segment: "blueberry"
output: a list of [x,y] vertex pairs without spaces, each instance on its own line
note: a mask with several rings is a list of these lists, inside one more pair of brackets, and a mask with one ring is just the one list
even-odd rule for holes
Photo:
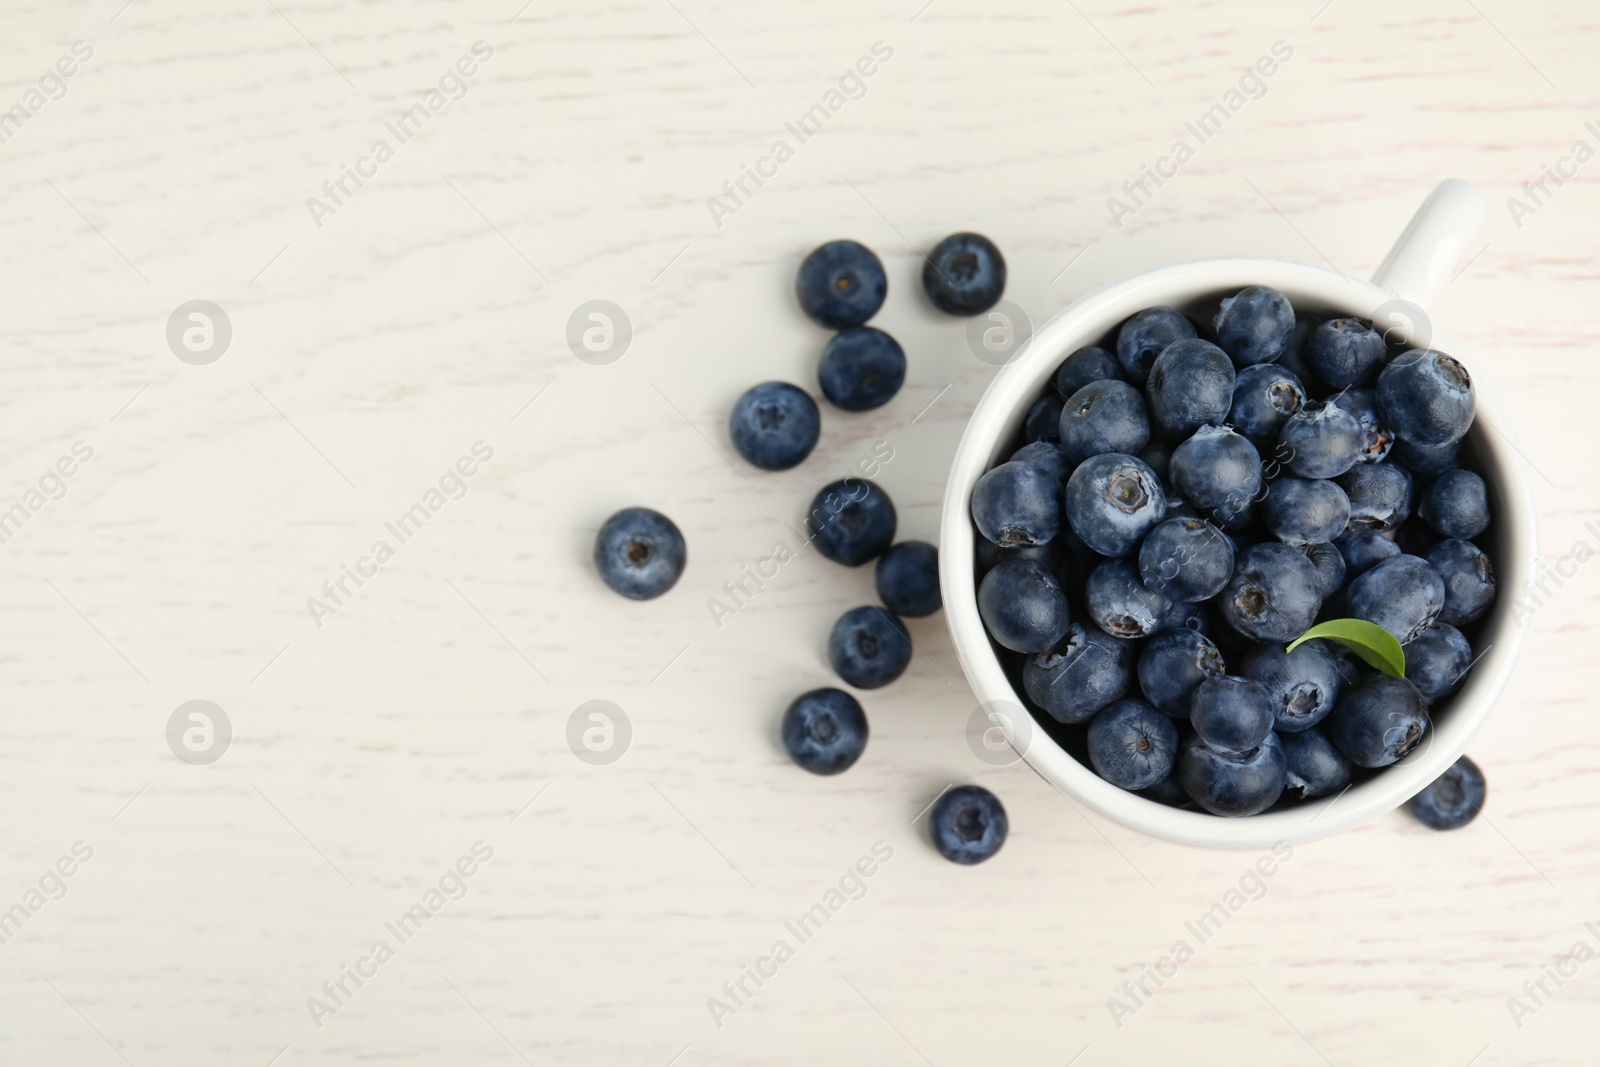
[[860,704],[852,695],[835,688],[822,688],[802,694],[789,706],[782,720],[781,733],[784,746],[791,759],[802,768],[816,774],[829,775],[842,772],[854,764],[864,751],[868,737],[868,724]]
[[1491,523],[1485,482],[1478,474],[1455,468],[1444,473],[1422,494],[1418,510],[1422,518],[1443,537],[1470,539],[1482,533]]
[[1319,729],[1312,728],[1301,732],[1282,735],[1280,739],[1285,751],[1287,766],[1287,779],[1284,795],[1289,800],[1307,800],[1331,795],[1345,788],[1351,780],[1351,765]]
[[949,790],[935,801],[929,815],[930,836],[936,848],[943,857],[960,865],[972,865],[990,858],[1002,847],[1008,832],[1008,819],[1003,806],[994,794],[979,786],[965,785]]
[[1389,534],[1404,553],[1424,557],[1442,540],[1421,518],[1405,521]]
[[1346,565],[1342,554],[1334,543],[1299,545],[1316,570],[1321,594],[1325,600],[1343,587],[1346,574]]
[[1257,641],[1287,642],[1293,640],[1311,626],[1321,605],[1320,583],[1316,570],[1305,555],[1292,546],[1273,542],[1252,545],[1237,555],[1232,579],[1219,597],[1219,607],[1226,621],[1241,633]]
[[1392,431],[1382,423],[1377,411],[1374,391],[1370,389],[1352,389],[1343,393],[1337,400],[1337,405],[1355,417],[1362,434],[1362,443],[1357,460],[1358,464],[1369,464],[1381,462],[1389,455],[1395,443],[1395,437]]
[[1475,395],[1471,377],[1463,365],[1452,357],[1433,350],[1409,350],[1398,355],[1379,376],[1376,391],[1377,407],[1385,423],[1394,429],[1400,439],[1422,446],[1441,446],[1460,439],[1471,425],[1475,412]]
[[1291,340],[1295,324],[1295,314],[1290,302],[1282,293],[1268,287],[1249,287],[1234,296],[1223,300],[1214,321],[1219,345],[1238,367],[1274,362],[1279,358]]
[[1474,820],[1483,807],[1486,799],[1486,780],[1480,768],[1468,757],[1462,756],[1436,780],[1405,804],[1407,811],[1428,827],[1435,830],[1449,830],[1462,827]]
[[1389,631],[1403,645],[1419,634],[1438,617],[1445,603],[1445,584],[1438,571],[1426,560],[1416,556],[1403,554],[1383,561],[1353,580],[1347,590],[1348,612],[1354,617],[1374,623]]
[[1413,682],[1425,702],[1431,704],[1455,692],[1462,682],[1473,660],[1473,650],[1464,635],[1453,626],[1445,623],[1435,623],[1427,628],[1405,647],[1406,677]]
[[1266,528],[1282,541],[1298,545],[1330,542],[1345,530],[1351,520],[1351,501],[1339,485],[1329,480],[1286,477],[1271,483],[1261,509],[1261,519]]
[[1001,548],[981,536],[975,539],[975,554],[977,558],[977,572],[981,576],[1005,559],[1022,558],[1036,562],[1051,572],[1055,572],[1062,562],[1063,546],[1060,537],[1043,545]]
[[1401,466],[1388,463],[1358,464],[1339,478],[1339,482],[1347,495],[1350,505],[1349,527],[1353,530],[1389,531],[1409,518],[1412,496],[1412,478]]
[[1069,398],[1084,386],[1094,381],[1122,378],[1122,369],[1115,356],[1103,348],[1092,346],[1076,350],[1060,365],[1054,379],[1055,388],[1062,398]]
[[820,436],[820,413],[814,400],[800,388],[785,382],[771,381],[753,387],[745,392],[735,404],[730,419],[730,435],[737,451],[748,463],[765,470],[785,470],[797,466],[811,453]]
[[1208,747],[1217,751],[1241,753],[1255,749],[1272,734],[1274,718],[1273,700],[1265,686],[1247,678],[1230,675],[1219,675],[1203,680],[1195,689],[1190,699],[1189,718],[1197,734]]
[[1221,653],[1207,637],[1187,626],[1158,632],[1146,642],[1139,654],[1137,674],[1141,690],[1149,703],[1164,714],[1179,719],[1188,718],[1190,698],[1197,686],[1206,679],[1224,674],[1226,669]]
[[686,544],[678,527],[664,515],[651,509],[632,507],[619,511],[606,520],[597,535],[593,551],[594,563],[601,577],[612,590],[629,599],[648,600],[664,594],[678,581],[686,566]]
[[1352,580],[1384,561],[1401,555],[1403,550],[1391,537],[1382,532],[1365,530],[1348,531],[1333,542],[1344,560],[1346,580]]
[[958,233],[946,237],[937,244],[925,261],[922,273],[923,287],[936,307],[951,315],[974,316],[988,310],[1000,300],[1007,278],[1006,263],[998,248],[988,238],[976,233]]
[[1150,439],[1150,427],[1145,401],[1137,389],[1121,380],[1107,379],[1087,384],[1065,402],[1060,416],[1058,430],[1062,451],[1070,463],[1076,464],[1096,455],[1115,452],[1137,454]]
[[1143,790],[1138,791],[1138,795],[1160,804],[1194,811],[1196,806],[1179,782],[1175,767],[1174,772],[1160,782]]
[[1059,442],[1059,426],[1061,413],[1064,406],[1063,401],[1057,396],[1048,394],[1037,399],[1029,409],[1024,422],[1024,434],[1029,442]]
[[1297,314],[1290,338],[1282,354],[1277,361],[1277,365],[1295,376],[1302,386],[1308,400],[1321,385],[1306,360],[1306,344],[1312,331],[1320,324],[1319,320],[1302,316]]
[[1127,560],[1115,559],[1100,563],[1089,575],[1084,590],[1087,611],[1092,621],[1110,636],[1126,639],[1146,637],[1164,628],[1173,621],[1174,602],[1144,586],[1134,565]]
[[861,689],[881,688],[899,678],[909,664],[912,654],[911,638],[903,622],[895,615],[879,607],[864,605],[845,612],[835,623],[829,636],[828,653],[833,670],[847,683]]
[[1063,486],[1070,471],[1068,462],[1055,441],[1039,440],[1023,446],[1011,455],[1010,460],[1029,464],[1039,467],[1049,473],[1058,485]]
[[1071,622],[1070,608],[1064,592],[1054,576],[1037,563],[1022,559],[1009,559],[998,564],[984,576],[979,586],[977,598],[980,615],[991,637],[1002,646],[1017,652],[1036,653],[1051,647],[1065,635]]
[[1176,341],[1196,337],[1197,333],[1192,323],[1177,310],[1169,307],[1156,307],[1143,310],[1130,317],[1119,329],[1116,344],[1116,356],[1128,381],[1143,385],[1155,360],[1166,346]]
[[1174,766],[1179,739],[1178,730],[1172,719],[1139,700],[1124,699],[1110,705],[1095,715],[1087,730],[1087,745],[1090,762],[1097,774],[1109,782],[1127,790],[1144,789],[1155,785],[1168,777]]
[[1074,534],[1091,549],[1103,556],[1118,557],[1131,553],[1151,528],[1161,521],[1166,509],[1166,497],[1159,480],[1151,469],[1136,457],[1114,453],[1092,456],[1080,464],[1068,479],[1065,496],[1065,514]]
[[1152,419],[1171,437],[1186,437],[1203,425],[1219,425],[1226,421],[1232,402],[1236,370],[1225,352],[1209,342],[1197,338],[1175,342],[1163,350],[1152,365],[1146,387]]
[[1344,684],[1339,661],[1321,640],[1313,640],[1300,645],[1292,652],[1286,652],[1281,644],[1258,646],[1244,663],[1242,675],[1265,687],[1271,698],[1275,729],[1286,734],[1307,730],[1327,717],[1334,709]]
[[827,559],[853,568],[880,555],[893,541],[897,520],[896,511],[887,493],[873,482],[851,477],[831,483],[816,493],[807,516],[806,528],[819,553]]
[[1303,406],[1307,399],[1304,386],[1294,374],[1277,364],[1256,364],[1237,372],[1227,421],[1239,432],[1259,444],[1276,442],[1283,424]]
[[1259,493],[1262,482],[1262,468],[1259,453],[1249,440],[1226,427],[1202,427],[1174,450],[1169,467],[1170,476],[1182,499],[1199,508],[1215,511],[1221,521],[1244,511]]
[[1442,445],[1419,445],[1398,437],[1394,443],[1391,455],[1392,459],[1420,478],[1427,478],[1440,475],[1455,467],[1459,448],[1459,441],[1452,441]]
[[1306,362],[1320,380],[1335,389],[1343,389],[1370,384],[1387,355],[1387,347],[1382,335],[1373,329],[1370,321],[1354,318],[1336,318],[1323,323],[1312,331],[1306,343]]
[[1061,486],[1050,471],[1034,463],[1009,461],[993,468],[980,477],[973,488],[971,506],[974,521],[982,536],[1002,547],[1044,544],[1054,538],[1059,528],[1061,512]]
[[1197,735],[1187,739],[1181,750],[1178,772],[1180,783],[1192,799],[1214,815],[1232,817],[1254,815],[1269,808],[1283,792],[1287,777],[1287,763],[1284,749],[1276,734],[1269,732],[1261,745],[1245,753],[1231,753],[1211,748]]
[[905,541],[894,545],[878,559],[875,568],[875,582],[879,598],[890,611],[900,616],[919,617],[930,615],[941,607],[938,567],[938,550],[934,545],[921,541]]
[[825,345],[818,368],[819,385],[824,396],[835,406],[847,411],[858,412],[878,408],[894,397],[904,382],[907,364],[903,349],[891,335],[874,327],[858,326],[840,331]]
[[1139,570],[1143,583],[1152,590],[1179,601],[1194,602],[1208,599],[1222,590],[1231,576],[1234,562],[1233,542],[1212,524],[1199,518],[1170,518],[1154,528],[1145,538],[1138,555]]
[[881,308],[887,293],[887,278],[882,264],[876,255],[864,246],[852,240],[835,240],[822,245],[810,253],[800,266],[796,281],[797,298],[805,314],[819,325],[836,330],[864,324]]
[[1023,669],[1023,684],[1029,698],[1059,723],[1086,723],[1099,709],[1128,695],[1131,686],[1130,653],[1128,644],[1074,620],[1064,637],[1050,648],[1028,659]]
[[1471,542],[1460,539],[1451,539],[1440,542],[1428,552],[1426,559],[1443,580],[1445,592],[1444,603],[1437,620],[1454,626],[1462,626],[1481,618],[1488,610],[1496,595],[1496,581],[1492,565],[1486,554]]
[[1305,478],[1334,478],[1344,473],[1356,464],[1365,443],[1365,436],[1356,418],[1337,404],[1330,402],[1317,407],[1304,408],[1286,421],[1279,435],[1279,449],[1284,462],[1295,475]]
[[[1175,444],[1160,437],[1153,437],[1137,454],[1156,474],[1162,482],[1164,488],[1170,486],[1170,460]],[[1176,506],[1179,502],[1169,490],[1169,506]]]
[[1429,722],[1421,695],[1410,681],[1384,674],[1374,674],[1361,679],[1347,688],[1324,726],[1325,733],[1343,755],[1355,765],[1367,768],[1388,766],[1414,750],[1422,741],[1429,727]]

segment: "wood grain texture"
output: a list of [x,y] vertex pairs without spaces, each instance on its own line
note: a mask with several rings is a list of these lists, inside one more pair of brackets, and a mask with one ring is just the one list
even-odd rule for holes
[[[1473,180],[1491,203],[1472,261],[1436,304],[1484,386],[1505,396],[1537,480],[1547,562],[1592,555],[1600,479],[1592,459],[1599,205],[1592,161],[1518,226],[1504,203],[1600,121],[1595,13],[1570,3],[1225,0],[1159,5],[996,3],[738,5],[692,0],[378,2],[16,2],[7,7],[0,106],[17,101],[80,39],[94,55],[0,147],[0,512],[81,440],[94,456],[0,548],[0,686],[9,697],[0,740],[0,911],[81,840],[94,854],[0,949],[0,1063],[256,1065],[357,1062],[598,1064],[1015,1063],[1579,1064],[1592,1062],[1600,961],[1582,964],[1519,1028],[1506,1004],[1581,939],[1600,951],[1600,743],[1590,667],[1600,570],[1579,562],[1540,608],[1515,684],[1471,750],[1491,777],[1487,818],[1440,836],[1397,815],[1295,852],[1202,946],[1185,927],[1239,888],[1253,857],[1192,852],[1141,839],[1078,810],[1022,766],[986,767],[963,739],[973,704],[940,617],[911,622],[920,655],[902,682],[865,698],[874,733],[865,759],[838,780],[814,780],[788,766],[775,737],[778,713],[797,692],[828,682],[826,628],[871,582],[803,552],[719,628],[705,603],[788,534],[815,489],[886,440],[895,454],[881,473],[907,536],[935,539],[944,477],[966,418],[993,373],[918,293],[919,249],[962,227],[990,233],[1012,265],[1008,296],[1039,322],[1086,291],[1162,263],[1227,254],[1268,254],[1367,275],[1435,180]],[[774,377],[810,384],[822,340],[789,295],[798,259],[821,240],[848,234],[878,249],[892,276],[882,324],[911,355],[907,387],[876,413],[824,412],[823,444],[800,470],[767,475],[730,460],[725,413],[747,385]],[[641,606],[607,594],[587,560],[594,529],[612,510],[638,502],[667,511],[689,535],[690,569],[670,596]],[[985,783],[1007,803],[1013,836],[994,862],[958,870],[934,855],[915,816],[952,781]],[[1105,205],[1280,40],[1293,55],[1134,217],[1115,227]],[[322,627],[305,607],[479,440],[494,457]],[[320,1028],[306,1006],[480,840],[494,856]],[[306,207],[480,40],[494,55],[320,227]],[[894,856],[729,1019],[706,1008],[880,840]],[[707,206],[878,42],[893,56],[719,226]],[[221,762],[189,767],[166,748],[167,717],[194,697],[223,706],[236,736]],[[588,767],[566,747],[567,717],[591,698],[623,706],[635,735],[620,763]],[[225,308],[234,340],[211,366],[180,363],[164,341],[168,314],[197,297]],[[615,364],[580,363],[564,340],[573,309],[601,297],[626,309],[635,338]],[[1120,1027],[1106,1007],[1181,937],[1195,954]]]

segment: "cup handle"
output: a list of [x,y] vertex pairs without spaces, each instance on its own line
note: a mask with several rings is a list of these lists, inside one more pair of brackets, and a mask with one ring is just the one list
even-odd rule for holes
[[1436,186],[1415,214],[1371,279],[1374,284],[1420,307],[1427,306],[1447,281],[1479,227],[1484,214],[1484,197],[1476,187],[1460,179],[1446,179]]

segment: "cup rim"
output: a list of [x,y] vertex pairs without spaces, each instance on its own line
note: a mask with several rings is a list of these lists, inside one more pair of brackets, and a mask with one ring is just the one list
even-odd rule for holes
[[[1537,561],[1536,512],[1525,459],[1506,433],[1510,423],[1491,386],[1474,370],[1478,414],[1468,439],[1488,483],[1498,529],[1494,558],[1499,594],[1482,626],[1483,652],[1424,745],[1395,765],[1331,798],[1245,818],[1227,818],[1165,806],[1105,782],[1039,728],[1000,663],[977,611],[973,527],[969,516],[971,489],[1015,432],[1032,400],[1068,353],[1102,340],[1130,315],[1143,308],[1211,301],[1255,284],[1282,290],[1298,308],[1370,318],[1398,298],[1374,284],[1303,263],[1256,257],[1227,257],[1181,263],[1151,270],[1088,293],[1051,317],[996,375],[974,409],[955,454],[943,501],[939,566],[945,618],[959,660],[980,706],[1007,703],[1023,711],[1018,722],[998,721],[1009,743],[1039,775],[1071,800],[1131,830],[1177,844],[1206,849],[1251,850],[1310,841],[1346,830],[1394,809],[1437,778],[1461,753],[1504,689],[1527,636],[1526,620],[1512,614],[1513,594],[1532,578]],[[1472,364],[1471,357],[1429,321],[1429,343]],[[1416,335],[1406,326],[1399,331],[1409,342]]]

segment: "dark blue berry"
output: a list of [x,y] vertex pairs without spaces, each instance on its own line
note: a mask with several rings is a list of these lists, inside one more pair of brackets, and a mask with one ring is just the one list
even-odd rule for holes
[[1320,396],[1321,384],[1306,361],[1306,344],[1312,331],[1320,324],[1320,320],[1297,314],[1290,338],[1276,364],[1291,374],[1300,382],[1308,400],[1315,392]]
[[1443,537],[1469,539],[1480,535],[1491,523],[1485,482],[1478,474],[1465,470],[1455,469],[1447,471],[1436,479],[1422,495],[1418,510],[1422,518]]
[[980,477],[973,488],[971,506],[974,523],[984,537],[1003,548],[1042,544],[1054,539],[1059,528],[1061,513],[1061,484],[1048,469],[1033,463],[1009,461],[993,468]]
[[1403,550],[1391,537],[1382,532],[1366,530],[1354,530],[1340,536],[1333,542],[1344,560],[1346,581],[1352,580],[1384,561],[1401,555]]
[[1306,800],[1332,795],[1345,788],[1351,778],[1350,764],[1320,730],[1313,728],[1301,732],[1281,735],[1280,739],[1285,751],[1287,766],[1287,779],[1283,796],[1290,800]]
[[1030,658],[1023,667],[1023,684],[1029,698],[1059,723],[1086,723],[1099,709],[1128,695],[1131,686],[1130,646],[1098,630],[1074,620],[1065,636],[1050,648]]
[[1195,811],[1196,806],[1178,780],[1175,765],[1174,772],[1160,782],[1143,790],[1138,791],[1138,795],[1166,806]]
[[1065,513],[1074,534],[1091,549],[1103,556],[1118,557],[1131,553],[1150,529],[1160,522],[1166,512],[1166,497],[1160,482],[1149,466],[1131,455],[1110,453],[1092,456],[1075,469],[1066,484]]
[[801,264],[796,281],[797,298],[805,314],[819,325],[836,330],[865,324],[882,307],[887,291],[887,278],[882,264],[876,255],[864,246],[852,240],[835,240],[822,245],[810,253]]
[[1169,307],[1157,307],[1143,310],[1130,317],[1119,330],[1116,345],[1116,354],[1124,375],[1128,380],[1142,386],[1147,379],[1154,361],[1166,346],[1176,341],[1196,337],[1197,333],[1192,323],[1177,310]]
[[1249,287],[1234,296],[1223,300],[1214,321],[1218,344],[1229,356],[1237,367],[1273,362],[1278,359],[1290,342],[1295,324],[1295,314],[1290,302],[1282,293],[1268,287]]
[[1242,675],[1265,686],[1271,698],[1275,729],[1285,734],[1306,730],[1325,719],[1334,709],[1344,684],[1339,661],[1321,640],[1313,640],[1300,645],[1292,652],[1286,652],[1281,644],[1259,645],[1244,663]]
[[972,865],[990,858],[1002,847],[1008,832],[1008,819],[1002,803],[988,790],[978,786],[967,785],[951,789],[936,800],[929,814],[930,836],[936,848],[943,857],[960,865]]
[[1285,422],[1279,436],[1279,452],[1274,456],[1287,465],[1294,474],[1303,478],[1334,478],[1344,473],[1356,464],[1365,443],[1365,436],[1355,417],[1331,401],[1316,408],[1304,408]]
[[1413,487],[1411,475],[1402,467],[1389,463],[1357,465],[1340,477],[1339,482],[1349,499],[1350,509],[1349,527],[1353,530],[1389,531],[1409,518]]
[[1332,714],[1325,720],[1324,731],[1341,753],[1355,765],[1367,768],[1388,766],[1416,749],[1427,733],[1429,721],[1421,695],[1410,681],[1384,674],[1374,674],[1361,679],[1346,688]]
[[908,667],[912,654],[912,644],[908,630],[899,618],[882,608],[864,605],[845,612],[835,623],[829,637],[828,651],[831,666],[845,682],[861,689],[880,688],[897,679]]
[[1183,500],[1205,511],[1214,512],[1221,522],[1247,510],[1259,493],[1262,483],[1262,467],[1259,453],[1248,439],[1226,427],[1205,426],[1174,450],[1169,469],[1171,480]]
[[1454,626],[1462,626],[1481,618],[1488,610],[1496,597],[1496,580],[1491,562],[1483,551],[1467,540],[1451,539],[1440,542],[1428,552],[1426,559],[1443,580],[1445,592],[1444,603],[1437,620]]
[[1208,599],[1222,590],[1231,576],[1234,562],[1233,542],[1212,524],[1200,518],[1170,518],[1154,528],[1146,537],[1139,550],[1138,560],[1141,579],[1148,588],[1176,600],[1194,602]]
[[622,596],[636,600],[652,599],[665,593],[678,581],[686,566],[686,546],[682,534],[669,518],[651,509],[632,507],[617,512],[606,521],[597,534],[593,555],[596,568],[607,585]]
[[1442,831],[1460,828],[1474,820],[1483,807],[1486,799],[1486,780],[1480,768],[1466,756],[1462,756],[1436,780],[1405,804],[1407,811],[1429,828]]
[[1345,531],[1351,520],[1351,502],[1341,487],[1329,480],[1288,477],[1279,479],[1270,485],[1260,513],[1263,525],[1281,541],[1298,545],[1330,542]]
[[851,477],[828,484],[814,497],[805,523],[817,551],[825,558],[852,568],[879,556],[893,541],[897,523],[897,514],[888,494],[873,482]]
[[1063,453],[1070,463],[1076,464],[1096,455],[1115,452],[1137,454],[1150,439],[1150,425],[1144,400],[1139,391],[1125,382],[1112,378],[1087,384],[1064,403],[1059,419],[1058,434]]
[[1475,394],[1471,378],[1464,366],[1454,358],[1433,350],[1408,350],[1395,358],[1379,376],[1376,388],[1377,406],[1385,424],[1391,427],[1401,440],[1421,446],[1441,446],[1460,439],[1471,425],[1475,412]]
[[1415,685],[1425,702],[1431,704],[1453,693],[1461,685],[1474,658],[1470,644],[1462,633],[1453,626],[1445,623],[1434,623],[1411,641],[1405,648],[1406,676]]
[[1227,420],[1236,430],[1261,446],[1275,443],[1284,423],[1304,405],[1307,399],[1305,388],[1294,374],[1277,364],[1257,364],[1245,368],[1237,373]]
[[1087,611],[1092,621],[1110,636],[1125,639],[1134,639],[1148,636],[1164,628],[1173,621],[1174,602],[1144,586],[1134,565],[1127,560],[1113,559],[1100,564],[1089,574],[1084,591]]
[[820,436],[820,413],[814,400],[800,388],[785,382],[771,381],[753,387],[745,392],[736,403],[730,417],[730,435],[737,451],[750,464],[766,470],[785,470],[797,466],[811,453]]
[[977,598],[980,615],[991,637],[1002,646],[1017,652],[1038,653],[1056,644],[1067,632],[1072,619],[1068,601],[1057,579],[1036,562],[1015,558],[1000,562],[980,581]]
[[1342,554],[1335,544],[1307,544],[1300,547],[1317,571],[1321,595],[1326,600],[1343,587],[1346,574],[1346,565]]
[[1048,440],[1036,440],[1020,448],[1010,456],[1010,460],[1034,465],[1046,470],[1058,484],[1063,486],[1071,468],[1056,442]]
[[1357,462],[1361,464],[1379,463],[1389,455],[1395,443],[1395,435],[1381,420],[1377,411],[1374,391],[1369,388],[1348,390],[1339,396],[1335,403],[1355,418],[1362,434],[1362,442]]
[[1031,442],[1059,442],[1059,430],[1060,416],[1064,405],[1062,399],[1052,394],[1048,394],[1037,399],[1030,408],[1024,421],[1024,436]]
[[1094,381],[1121,378],[1123,372],[1115,356],[1103,348],[1091,346],[1079,349],[1068,356],[1058,369],[1054,381],[1055,387],[1062,398],[1069,398],[1084,386]]
[[1352,581],[1347,591],[1348,611],[1354,617],[1371,622],[1387,630],[1403,645],[1419,634],[1438,617],[1445,603],[1445,584],[1438,571],[1424,558],[1403,554],[1381,562]]
[[1419,445],[1397,437],[1389,457],[1420,478],[1428,478],[1440,475],[1456,466],[1460,441],[1451,441],[1441,445]]
[[1274,714],[1272,698],[1264,686],[1250,679],[1233,675],[1218,675],[1204,679],[1195,689],[1190,699],[1189,718],[1198,736],[1213,750],[1240,753],[1252,750],[1263,743],[1273,730]]
[[875,567],[875,583],[879,598],[890,611],[900,616],[921,617],[937,611],[941,605],[938,565],[938,550],[934,545],[921,541],[905,541],[894,545],[879,558]]
[[1053,573],[1058,569],[1062,561],[1063,545],[1060,538],[1042,545],[1011,548],[1001,548],[981,536],[975,539],[975,554],[977,558],[977,571],[980,576],[1005,559],[1016,558],[1028,559],[1038,563]]
[[835,688],[822,688],[801,695],[789,706],[782,720],[781,735],[786,752],[798,766],[813,773],[827,775],[840,773],[854,764],[864,751],[868,737],[868,724],[860,704],[852,695]]
[[1224,674],[1226,669],[1223,657],[1211,640],[1192,628],[1180,627],[1157,633],[1146,642],[1139,654],[1137,673],[1141,691],[1152,706],[1169,716],[1182,720],[1188,717],[1191,696],[1198,685],[1206,679]]
[[1225,422],[1233,400],[1235,369],[1225,352],[1209,342],[1197,338],[1175,342],[1163,350],[1152,365],[1146,388],[1151,418],[1170,437],[1186,437],[1203,425],[1219,425]]
[[1316,570],[1304,554],[1292,546],[1274,542],[1251,545],[1236,556],[1233,578],[1218,598],[1218,605],[1226,621],[1241,633],[1257,641],[1285,642],[1293,640],[1311,626],[1321,605],[1320,582]]
[[1087,731],[1087,748],[1092,767],[1102,778],[1126,790],[1144,789],[1155,785],[1168,777],[1174,766],[1179,739],[1178,730],[1172,719],[1139,700],[1125,699],[1113,703],[1096,714]]
[[987,238],[977,233],[957,233],[943,239],[933,249],[924,263],[922,280],[925,291],[936,307],[951,315],[972,316],[988,310],[1000,300],[1007,280],[1006,264],[998,248]]
[[1369,321],[1356,318],[1336,318],[1322,323],[1311,332],[1306,345],[1306,362],[1320,380],[1335,389],[1345,389],[1369,384],[1376,375],[1388,351],[1383,336],[1373,329]]
[[903,349],[891,335],[874,327],[860,326],[839,331],[825,346],[817,369],[822,394],[835,406],[847,411],[858,412],[878,408],[894,397],[904,382],[907,364]]
[[1269,808],[1283,792],[1288,777],[1285,751],[1276,734],[1269,732],[1261,745],[1245,753],[1233,753],[1211,748],[1197,734],[1186,741],[1181,750],[1178,769],[1179,781],[1192,799],[1214,815],[1233,817],[1254,815]]

